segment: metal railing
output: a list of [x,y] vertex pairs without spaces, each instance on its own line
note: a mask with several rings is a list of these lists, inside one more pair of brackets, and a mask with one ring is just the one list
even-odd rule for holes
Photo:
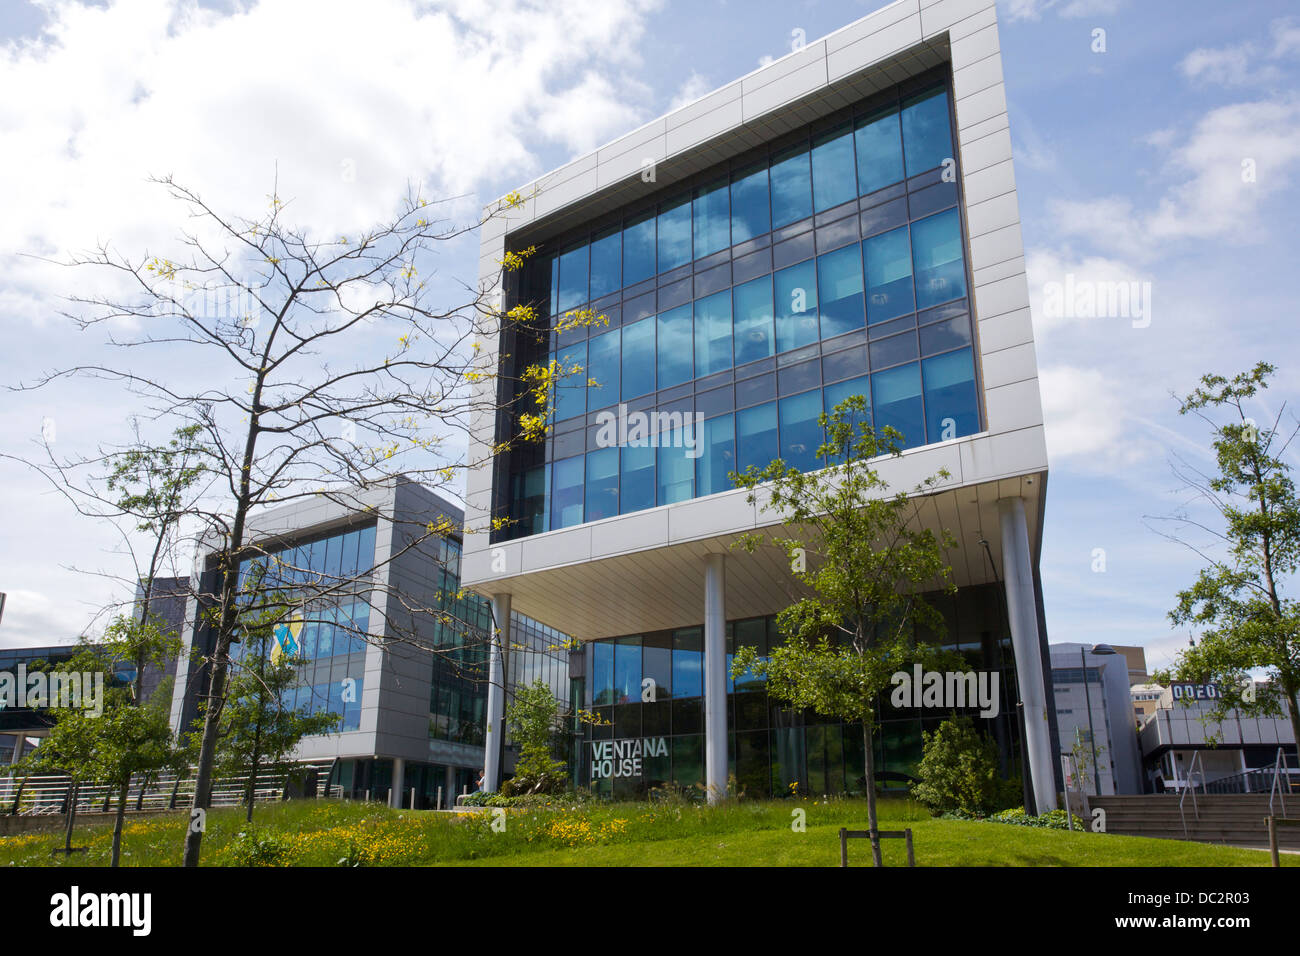
[[1062,765],[1064,789],[1063,793],[1067,818],[1067,829],[1073,830],[1073,818],[1070,806],[1070,794],[1072,789],[1078,793],[1082,810],[1081,819],[1085,821],[1085,826],[1091,816],[1085,782],[1074,754],[1070,753],[1061,753],[1060,757]]
[[1281,783],[1280,771],[1285,768],[1286,772],[1286,790],[1293,786],[1290,777],[1290,770],[1284,749],[1279,746],[1275,759],[1272,784],[1270,788],[1269,817],[1273,817],[1273,802],[1275,797],[1281,800],[1282,817],[1286,817],[1285,793]]
[[1202,789],[1205,785],[1205,776],[1200,751],[1195,751],[1188,768],[1186,779],[1187,783],[1182,789],[1179,801],[1179,807],[1185,838],[1188,834],[1184,808],[1184,804],[1189,790],[1192,798],[1195,819],[1199,821],[1199,809],[1196,797],[1196,783],[1194,779],[1198,772],[1196,769],[1199,764],[1202,768],[1199,772]]
[[[74,799],[77,812],[107,812],[115,808],[119,794],[117,786],[101,784],[80,784],[74,787],[70,776],[55,774],[0,777],[0,813],[15,815],[53,815],[66,813]],[[191,805],[194,794],[194,773],[189,772],[132,777],[127,792],[126,809],[131,812],[168,810]],[[329,796],[329,780],[334,764],[327,762],[295,765],[288,773],[259,772],[253,794],[256,802],[285,800],[296,779],[315,770],[317,778],[316,797]],[[228,807],[243,804],[248,797],[248,774],[220,776],[212,784],[211,807]]]

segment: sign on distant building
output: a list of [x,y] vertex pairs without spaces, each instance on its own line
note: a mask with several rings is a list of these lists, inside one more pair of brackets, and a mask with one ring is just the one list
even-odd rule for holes
[[1218,700],[1222,695],[1218,683],[1184,683],[1174,683],[1170,685],[1172,696],[1175,701],[1184,700],[1188,701],[1197,700]]

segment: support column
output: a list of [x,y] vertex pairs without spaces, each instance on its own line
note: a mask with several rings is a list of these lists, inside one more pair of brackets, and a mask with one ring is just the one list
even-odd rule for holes
[[499,790],[504,737],[504,723],[506,668],[506,652],[510,639],[511,594],[494,594],[492,600],[493,622],[499,633],[494,635],[490,644],[484,763],[484,790],[489,793]]
[[705,759],[707,796],[710,804],[715,803],[726,797],[728,777],[728,744],[726,676],[725,554],[711,554],[706,557],[705,580],[704,661]]
[[[456,798],[456,777],[455,768],[451,765],[446,765],[445,772],[444,795],[443,800],[446,809],[454,809]],[[445,809],[441,805],[438,809]]]
[[404,786],[404,777],[405,763],[403,758],[394,757],[392,761],[391,786],[388,804],[391,808],[402,809],[402,797]]
[[1028,535],[1023,498],[1004,498],[998,502],[1004,567],[1003,571],[1013,647],[1023,710],[1027,752],[1032,789],[1039,814],[1057,808],[1053,763],[1054,758],[1047,712],[1040,637],[1038,628],[1032,567],[1032,554]]

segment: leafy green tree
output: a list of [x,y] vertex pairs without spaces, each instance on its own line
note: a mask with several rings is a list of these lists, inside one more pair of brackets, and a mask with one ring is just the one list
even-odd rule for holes
[[999,777],[996,744],[978,733],[972,719],[967,716],[954,717],[942,722],[934,732],[923,732],[923,756],[917,767],[918,782],[911,785],[912,795],[920,802],[938,812],[960,811],[972,814],[987,814],[998,809],[1007,787]]
[[[286,709],[283,696],[299,684],[301,658],[278,651],[277,629],[305,623],[298,612],[292,612],[273,599],[271,607],[248,608],[242,613],[239,636],[249,650],[236,664],[221,713],[217,770],[230,775],[248,773],[245,787],[246,819],[252,821],[258,777],[290,773],[293,765],[291,758],[302,737],[330,732],[337,727],[342,715],[331,712],[308,713],[305,709]],[[191,748],[197,750],[201,728],[191,736]]]
[[[1177,605],[1168,615],[1174,624],[1200,627],[1200,639],[1177,655],[1173,667],[1154,676],[1162,684],[1174,679],[1219,683],[1222,693],[1206,716],[1221,721],[1234,708],[1254,715],[1281,716],[1283,701],[1288,705],[1293,732],[1300,740],[1300,608],[1288,592],[1300,561],[1300,505],[1289,465],[1283,459],[1298,429],[1280,430],[1284,405],[1266,428],[1258,426],[1248,413],[1247,405],[1266,389],[1275,367],[1261,361],[1250,371],[1227,378],[1209,373],[1180,404],[1180,414],[1195,414],[1209,425],[1217,467],[1211,475],[1182,464],[1175,471],[1200,500],[1218,515],[1217,527],[1183,513],[1164,520],[1214,538],[1215,547],[1205,547],[1166,535],[1189,546],[1208,563],[1191,586],[1177,593]],[[1251,671],[1265,670],[1268,683],[1258,686],[1250,679]]]
[[866,788],[874,864],[881,865],[877,822],[873,734],[879,698],[896,670],[917,662],[935,667],[951,663],[954,656],[916,638],[920,630],[940,637],[946,628],[942,615],[921,596],[924,590],[956,591],[944,551],[956,546],[951,534],[924,528],[919,519],[920,498],[949,476],[943,470],[907,491],[892,492],[871,463],[882,455],[899,457],[903,436],[892,428],[872,429],[864,397],[851,396],[819,419],[827,439],[816,454],[828,467],[805,474],[777,459],[761,471],[754,465],[731,480],[750,491],[748,502],[757,502],[761,485],[763,510],[779,514],[783,534],[748,534],[736,543],[752,553],[767,537],[787,554],[793,577],[806,593],[778,615],[779,629],[787,641],[763,660],[750,648],[739,648],[733,660],[733,677],[750,672],[767,682],[769,693],[795,707],[862,726]]
[[506,715],[519,751],[513,779],[507,782],[508,795],[531,793],[553,793],[564,789],[567,784],[566,764],[552,756],[556,732],[561,725],[560,706],[545,683],[539,679],[529,685],[518,689]]

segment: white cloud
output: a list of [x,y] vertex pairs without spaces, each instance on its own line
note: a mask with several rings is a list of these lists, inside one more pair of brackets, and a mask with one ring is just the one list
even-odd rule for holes
[[1283,76],[1282,70],[1267,60],[1277,61],[1300,53],[1300,17],[1286,17],[1273,20],[1269,25],[1270,47],[1265,51],[1255,42],[1248,41],[1217,48],[1196,48],[1179,63],[1179,69],[1187,79],[1197,83],[1230,86],[1256,85],[1277,83]]
[[1010,22],[1021,20],[1040,20],[1045,12],[1055,9],[1058,16],[1069,19],[1115,14],[1122,5],[1123,0],[1067,0],[1063,3],[1059,0],[1002,0],[1001,17]]
[[686,80],[682,84],[670,102],[669,111],[674,110],[686,105],[700,98],[713,90],[714,86],[706,77],[696,72],[692,71]]
[[1062,365],[1040,367],[1039,378],[1050,461],[1054,467],[1068,460],[1075,470],[1112,474],[1150,456],[1154,448],[1139,423],[1131,417],[1132,389],[1110,378],[1099,369]]

